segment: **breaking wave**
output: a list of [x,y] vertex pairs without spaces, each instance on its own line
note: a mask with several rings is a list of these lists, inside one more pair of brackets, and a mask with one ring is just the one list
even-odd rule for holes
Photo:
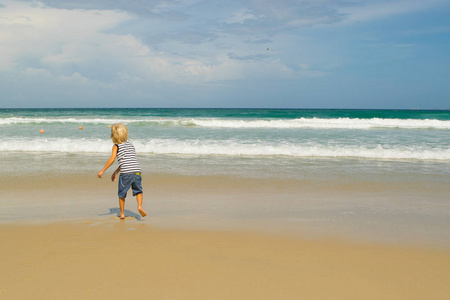
[[[254,142],[248,143],[242,141],[192,140],[151,139],[133,141],[139,155],[162,155],[166,154],[183,155],[195,155],[199,156],[208,155],[239,156],[279,156],[313,158],[317,157],[377,159],[397,159],[450,161],[450,149],[444,148],[435,148],[419,146],[406,147],[401,145],[389,148],[378,145],[369,146],[314,144],[296,144],[292,143],[274,144],[267,142]],[[111,140],[89,139],[51,138],[35,139],[15,138],[0,141],[0,151],[7,152],[48,152],[71,153],[110,153],[112,148]]]
[[162,126],[189,127],[194,126],[212,128],[250,128],[299,129],[303,128],[320,129],[374,129],[378,128],[399,129],[433,129],[446,130],[450,129],[450,121],[437,120],[433,119],[389,119],[373,118],[369,119],[349,118],[336,118],[332,119],[314,118],[284,119],[269,120],[261,119],[223,119],[175,118],[169,118],[165,119],[159,118],[126,119],[112,118],[108,119],[98,118],[33,118],[12,117],[0,119],[0,125],[27,124],[53,124],[57,123],[76,124],[112,124],[121,122],[126,124],[138,126]]

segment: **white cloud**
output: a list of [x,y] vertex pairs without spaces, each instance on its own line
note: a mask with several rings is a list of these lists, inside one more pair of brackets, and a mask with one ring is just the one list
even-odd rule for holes
[[346,15],[345,21],[344,23],[360,22],[371,21],[376,19],[415,12],[424,10],[434,8],[446,2],[446,0],[411,0],[389,1],[384,0],[382,1],[374,1],[372,2],[368,1],[367,4],[363,4],[358,6],[352,6],[344,7],[339,10],[341,13]]
[[58,82],[66,86],[78,87],[80,88],[84,87],[88,87],[92,88],[101,86],[104,88],[112,88],[114,85],[107,84],[100,82],[95,81],[85,77],[79,73],[75,72],[71,74],[66,75],[56,74],[48,71],[47,69],[27,67],[22,73],[24,80],[25,78],[28,82],[32,81],[37,82],[46,82],[47,85],[49,85],[53,82]]
[[230,24],[237,24],[235,23],[244,24],[246,21],[251,20],[255,20],[259,19],[264,18],[264,15],[257,16],[252,13],[251,12],[251,11],[244,9],[241,10],[236,12],[231,15],[225,22],[225,23]]
[[[0,72],[22,72],[28,75],[32,72],[45,72],[52,75],[55,80],[72,81],[86,85],[89,81],[109,83],[125,78],[150,82],[166,81],[184,84],[189,83],[199,84],[214,81],[243,79],[246,75],[251,78],[257,74],[291,74],[290,69],[286,68],[279,62],[246,62],[229,59],[225,53],[215,52],[195,57],[185,57],[152,49],[135,36],[127,33],[121,34],[113,33],[114,29],[125,22],[137,18],[125,12],[105,10],[60,9],[47,7],[41,4],[35,5],[8,1],[0,11],[1,50],[0,57]],[[234,22],[244,22],[257,17],[243,10],[234,16]]]
[[0,9],[0,31],[2,35],[0,46],[2,50],[0,54],[0,72],[27,66],[21,66],[21,61],[33,59],[45,63],[50,62],[62,64],[78,62],[83,59],[87,52],[103,41],[107,34],[102,33],[131,18],[128,14],[112,11],[101,11],[69,10],[49,8],[41,5],[30,5],[25,3],[7,2],[4,7]]

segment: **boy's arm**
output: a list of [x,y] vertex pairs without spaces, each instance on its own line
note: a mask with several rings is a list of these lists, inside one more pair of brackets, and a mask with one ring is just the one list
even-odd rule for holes
[[120,167],[118,167],[113,173],[111,177],[111,180],[114,182],[116,179],[117,174],[120,172]]
[[102,178],[103,173],[113,164],[115,160],[117,155],[118,148],[115,144],[112,149],[112,154],[110,158],[106,163],[102,170],[99,172],[98,173],[98,178]]

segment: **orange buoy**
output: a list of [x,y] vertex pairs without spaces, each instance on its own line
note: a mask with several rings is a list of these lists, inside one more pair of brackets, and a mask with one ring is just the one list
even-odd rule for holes
[[44,133],[45,132],[42,128],[40,131],[40,133]]
[[82,130],[84,128],[81,126],[80,125],[79,130]]
[[111,125],[108,125],[108,128],[111,128]]

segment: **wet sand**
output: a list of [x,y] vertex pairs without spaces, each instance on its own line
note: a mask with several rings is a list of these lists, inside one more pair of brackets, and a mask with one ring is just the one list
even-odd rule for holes
[[[294,236],[329,237],[351,238],[360,241],[421,245],[433,245],[450,249],[450,229],[449,206],[446,195],[450,193],[449,185],[429,185],[429,183],[393,184],[374,182],[347,182],[261,178],[245,178],[221,176],[185,176],[169,174],[147,174],[143,176],[144,198],[143,208],[150,216],[140,220],[135,200],[130,191],[125,204],[126,215],[152,226],[176,229],[181,228],[205,230],[227,230],[252,231]],[[117,183],[110,182],[109,174],[98,180],[95,173],[43,173],[33,175],[25,173],[14,176],[0,176],[2,184],[2,196],[0,200],[0,224],[43,223],[72,220],[87,220],[102,221],[117,217],[118,210]]]
[[390,246],[371,243],[359,243],[336,239],[280,237],[276,235],[223,231],[173,230],[156,228],[130,218],[122,222],[113,219],[101,222],[93,220],[37,225],[0,225],[0,236],[2,241],[0,283],[0,299],[117,299],[121,298],[140,299],[409,299],[447,299],[450,292],[450,251],[421,247]]

